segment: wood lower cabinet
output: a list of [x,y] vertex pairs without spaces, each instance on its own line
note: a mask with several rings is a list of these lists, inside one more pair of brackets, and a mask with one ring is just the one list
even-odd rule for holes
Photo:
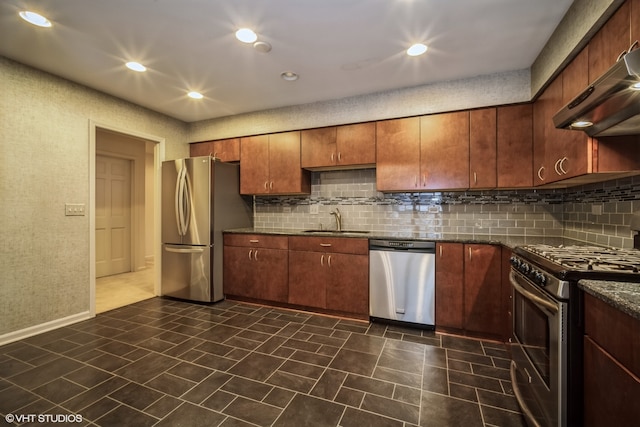
[[233,138],[229,139],[211,141],[194,143],[190,143],[190,157],[205,156],[212,156],[217,158],[224,162],[235,162],[240,161],[240,138]]
[[291,236],[289,240],[290,253],[289,258],[289,303],[297,305],[364,316],[368,316],[369,304],[368,274],[369,270],[368,249],[368,239],[308,237]]
[[435,321],[437,327],[460,329],[464,329],[464,245],[456,243],[436,243],[436,265],[435,269],[436,273],[436,295],[435,304],[436,308]]
[[482,244],[438,243],[436,247],[436,327],[455,330],[472,335],[503,339],[506,329],[505,324],[509,319],[509,315],[505,308],[502,287],[502,259],[501,246]]
[[224,291],[225,295],[269,301],[288,302],[288,237],[284,236],[251,235],[239,234],[225,234],[223,255],[224,261]]
[[637,403],[640,396],[640,337],[640,321],[620,311],[588,294],[585,295],[584,375],[584,423],[585,427],[606,426],[626,426],[637,425],[640,418],[640,407]]
[[301,131],[301,167],[313,170],[323,170],[349,167],[353,168],[374,167],[376,160],[375,148],[376,144],[376,133],[375,122],[364,123],[305,130]]
[[268,135],[264,135],[241,138],[240,153],[240,193],[249,195],[306,194],[310,193],[310,176],[308,171],[304,171],[300,165],[300,131],[293,131]]

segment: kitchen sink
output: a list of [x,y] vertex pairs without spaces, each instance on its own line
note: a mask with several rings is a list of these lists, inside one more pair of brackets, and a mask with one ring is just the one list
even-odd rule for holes
[[310,230],[304,230],[303,233],[314,234],[366,234],[370,233],[369,231],[355,230],[328,230],[312,229]]

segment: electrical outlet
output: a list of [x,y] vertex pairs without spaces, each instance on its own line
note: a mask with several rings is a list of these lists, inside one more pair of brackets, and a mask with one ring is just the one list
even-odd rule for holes
[[309,213],[313,215],[315,215],[319,214],[319,204],[311,204],[309,209]]
[[65,206],[65,216],[84,216],[85,214],[85,204],[78,204],[66,203]]

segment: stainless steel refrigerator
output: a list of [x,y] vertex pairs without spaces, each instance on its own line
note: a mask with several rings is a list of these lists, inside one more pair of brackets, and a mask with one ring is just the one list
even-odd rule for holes
[[222,230],[252,226],[252,209],[250,203],[239,194],[239,165],[220,162],[209,156],[165,161],[162,165],[162,266],[161,295],[201,302],[215,302],[223,299],[223,241]]

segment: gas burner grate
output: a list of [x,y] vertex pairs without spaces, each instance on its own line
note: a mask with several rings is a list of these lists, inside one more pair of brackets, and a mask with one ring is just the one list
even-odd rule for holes
[[608,248],[586,245],[557,246],[543,245],[527,245],[524,249],[572,270],[582,270],[605,271],[635,273],[640,273],[640,251],[635,249],[622,249]]

